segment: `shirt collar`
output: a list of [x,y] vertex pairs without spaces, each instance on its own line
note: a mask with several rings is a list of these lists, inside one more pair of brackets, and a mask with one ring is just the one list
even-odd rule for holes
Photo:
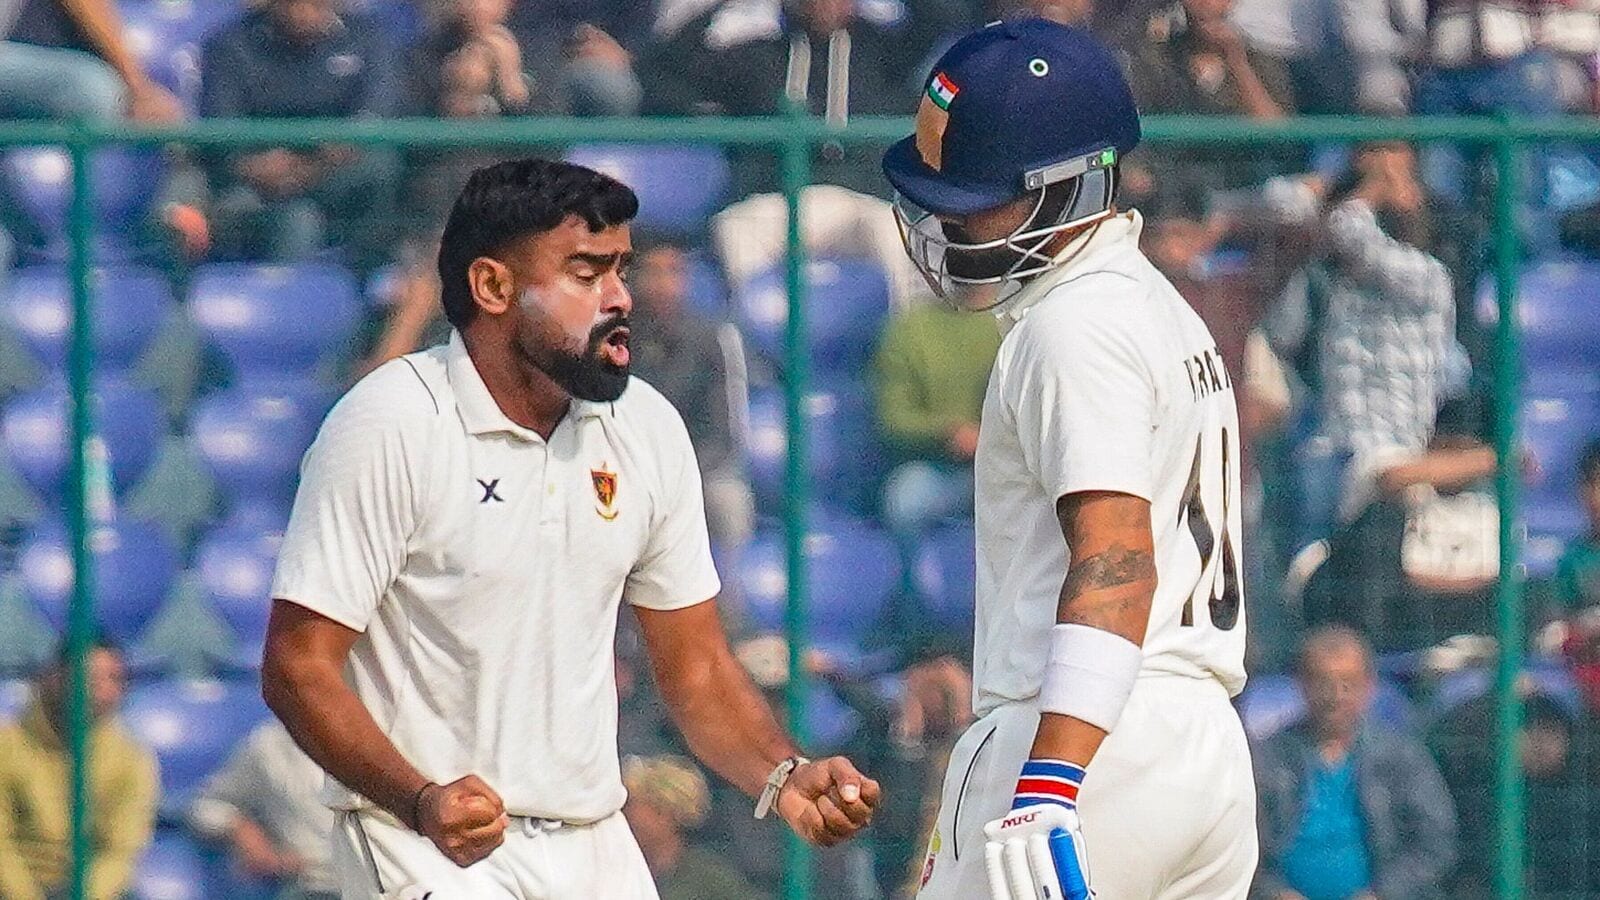
[[[543,442],[543,438],[535,431],[515,423],[502,411],[484,383],[458,331],[452,330],[446,354],[446,370],[461,418],[470,434],[477,435],[499,432],[508,433],[524,441]],[[591,402],[572,397],[566,419],[581,420],[588,417],[600,417],[611,413],[612,404]]]
[[1058,266],[1032,280],[1014,297],[1002,304],[995,311],[1002,333],[1006,333],[1020,321],[1032,307],[1049,294],[1055,286],[1090,268],[1091,264],[1106,252],[1126,246],[1137,246],[1143,227],[1142,216],[1136,209],[1110,216],[1083,233],[1074,237],[1055,257]]

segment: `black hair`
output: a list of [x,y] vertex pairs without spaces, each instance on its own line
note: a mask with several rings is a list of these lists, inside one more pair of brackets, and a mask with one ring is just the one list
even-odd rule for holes
[[[120,657],[123,653],[120,645],[102,631],[97,629],[90,634],[86,643],[86,654],[99,650],[109,651]],[[55,662],[58,668],[64,671],[71,665],[71,643],[69,639],[63,639],[58,646],[55,658]]]
[[1580,458],[1578,469],[1580,483],[1586,485],[1600,483],[1600,437],[1589,443]]
[[442,305],[448,322],[459,329],[471,321],[475,308],[467,275],[471,263],[480,257],[497,255],[516,239],[556,229],[570,216],[578,216],[595,232],[626,223],[638,213],[638,199],[631,189],[614,178],[583,167],[555,160],[529,158],[498,163],[474,171],[456,199],[447,220],[440,243],[438,261]]

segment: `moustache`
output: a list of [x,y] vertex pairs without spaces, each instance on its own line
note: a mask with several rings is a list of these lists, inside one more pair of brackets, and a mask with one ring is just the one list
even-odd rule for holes
[[631,320],[628,316],[619,314],[608,319],[598,324],[592,328],[588,342],[588,348],[591,352],[599,348],[613,332],[624,328],[632,330]]

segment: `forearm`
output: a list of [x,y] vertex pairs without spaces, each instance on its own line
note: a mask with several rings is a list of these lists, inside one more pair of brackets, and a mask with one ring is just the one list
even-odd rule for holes
[[[1113,635],[1114,660],[1123,660],[1144,642],[1156,583],[1148,502],[1130,496],[1089,492],[1060,499],[1057,511],[1072,555],[1057,605],[1057,626],[1080,626]],[[1109,729],[1082,718],[1051,712],[1043,713],[1031,756],[1064,760],[1083,766],[1089,764]],[[1058,648],[1052,634],[1052,653],[1045,688],[1059,667],[1078,667],[1071,680],[1084,682],[1083,690],[1113,690],[1100,683],[1102,675],[1127,690],[1126,669],[1120,662],[1106,670],[1101,659],[1057,659]],[[1089,647],[1098,652],[1106,640],[1098,640]],[[1113,677],[1112,670],[1124,673]]]
[[1287,113],[1271,96],[1263,82],[1250,64],[1246,53],[1241,47],[1232,49],[1225,54],[1225,60],[1230,74],[1238,87],[1245,113],[1251,118],[1273,120],[1283,118]]
[[417,793],[430,781],[405,759],[337,671],[331,667],[276,665],[270,653],[263,674],[264,695],[268,705],[311,759],[342,784],[354,790],[410,826]]
[[64,9],[95,50],[118,74],[127,84],[138,84],[147,80],[147,76],[123,41],[123,23],[114,3],[109,0],[61,0]]
[[740,664],[725,648],[690,677],[676,677],[671,673],[657,670],[664,701],[695,756],[721,776],[752,797],[759,794],[768,776],[780,761],[800,753]]
[[1488,447],[1477,447],[1468,449],[1432,450],[1411,461],[1398,464],[1385,470],[1380,477],[1380,486],[1386,494],[1395,495],[1414,485],[1425,484],[1446,491],[1457,490],[1495,474],[1497,459],[1494,450]]

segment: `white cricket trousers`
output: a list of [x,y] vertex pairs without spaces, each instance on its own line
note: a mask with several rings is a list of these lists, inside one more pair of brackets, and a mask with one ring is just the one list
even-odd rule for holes
[[[1258,860],[1255,794],[1249,750],[1241,724],[1223,686],[1214,680],[1162,675],[1141,676],[1119,722],[1088,767],[1079,800],[1091,885],[1101,900],[1241,900],[1247,896]],[[952,752],[918,900],[986,900],[989,896],[985,867],[983,826],[1009,810],[1017,778],[1035,737],[1040,713],[1032,704],[1010,704],[994,710],[970,727]]]
[[635,838],[620,812],[588,825],[547,824],[542,821],[513,816],[503,844],[488,857],[463,870],[450,861],[425,837],[403,827],[387,814],[369,811],[339,814],[333,836],[333,862],[339,877],[343,900],[614,900],[657,900],[658,894]]

